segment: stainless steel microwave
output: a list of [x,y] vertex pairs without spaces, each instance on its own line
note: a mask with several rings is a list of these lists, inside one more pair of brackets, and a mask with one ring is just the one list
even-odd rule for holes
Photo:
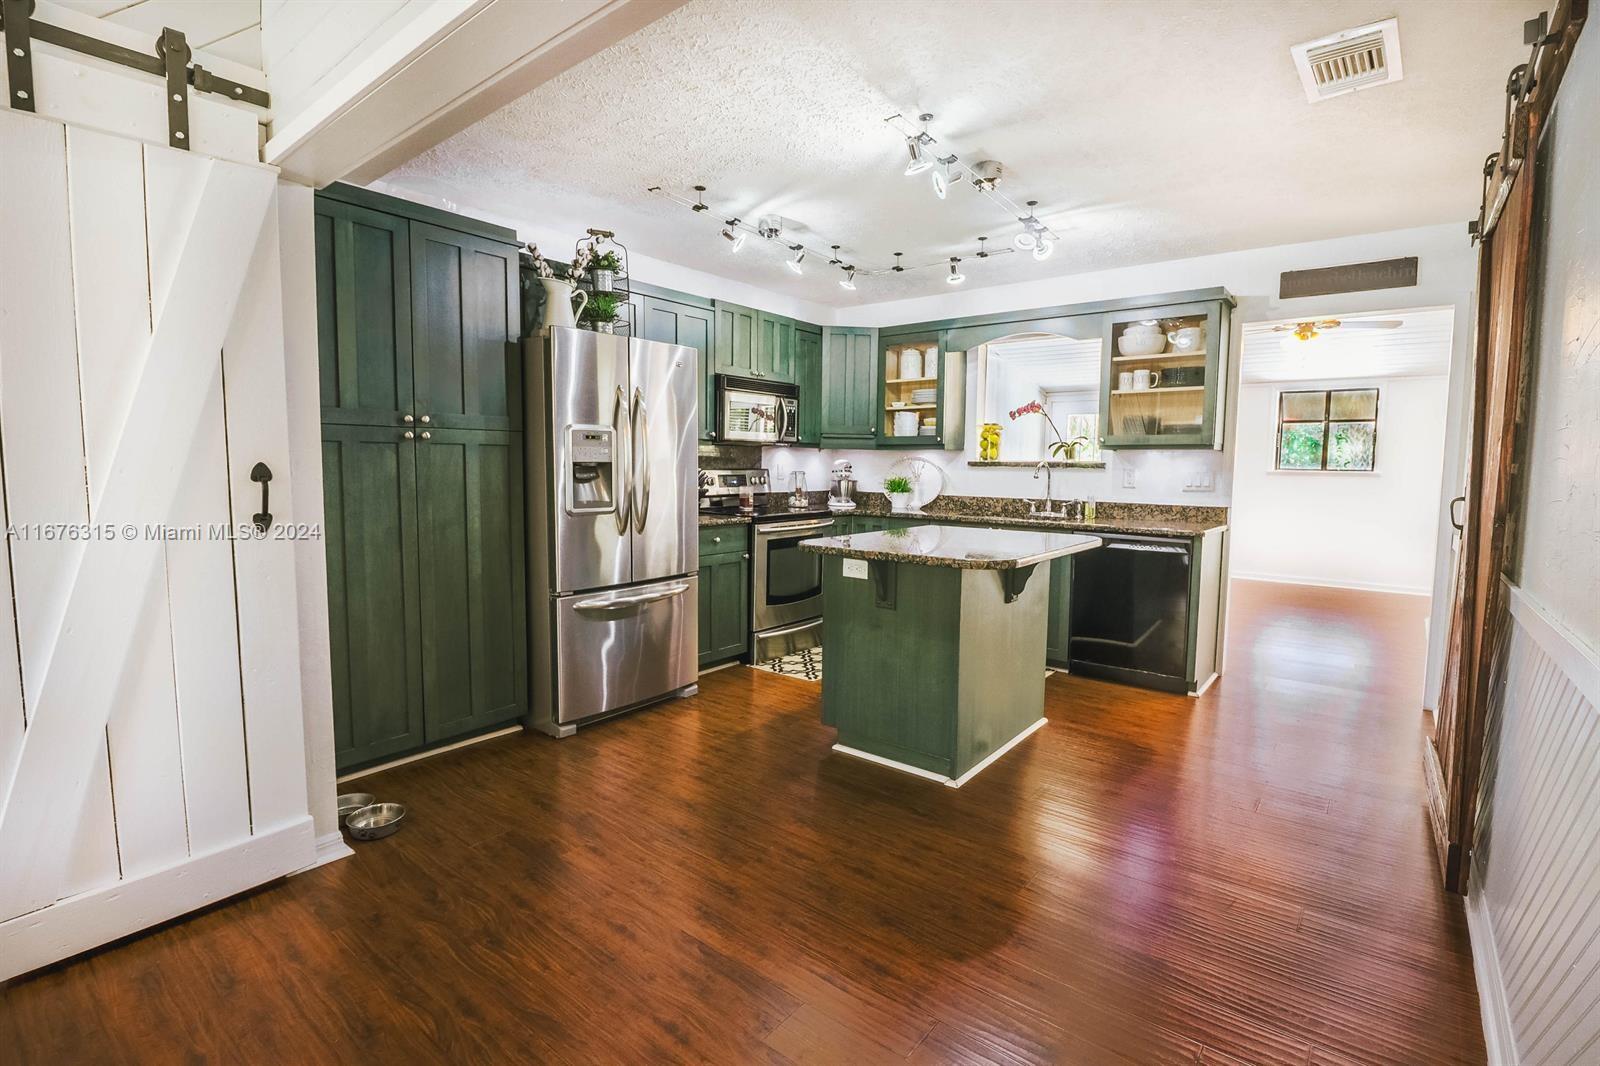
[[798,443],[798,389],[795,385],[728,375],[716,375],[715,382],[717,440],[733,443],[789,444]]

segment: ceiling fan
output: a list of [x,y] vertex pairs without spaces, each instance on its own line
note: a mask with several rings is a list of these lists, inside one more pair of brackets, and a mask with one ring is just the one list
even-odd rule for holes
[[1354,329],[1389,329],[1398,328],[1403,324],[1401,320],[1364,320],[1346,321],[1330,318],[1325,319],[1283,323],[1272,326],[1269,331],[1279,333],[1286,333],[1303,342],[1311,340],[1326,331],[1337,328]]

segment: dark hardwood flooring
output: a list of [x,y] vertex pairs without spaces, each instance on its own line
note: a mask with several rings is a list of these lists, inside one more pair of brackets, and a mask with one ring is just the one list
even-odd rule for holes
[[705,676],[699,696],[593,729],[566,741],[511,736],[367,778],[364,788],[411,805],[409,824],[393,839],[356,847],[358,854],[0,990],[0,1061],[16,1064],[210,1061],[232,1063],[594,1062],[843,1063],[1479,1063],[1485,1059],[1462,906],[1439,890],[1424,822],[1418,748],[1423,599],[1236,582],[1227,677],[1198,701],[1058,675],[1047,682],[1048,726],[959,792],[831,753],[814,684],[739,667]]

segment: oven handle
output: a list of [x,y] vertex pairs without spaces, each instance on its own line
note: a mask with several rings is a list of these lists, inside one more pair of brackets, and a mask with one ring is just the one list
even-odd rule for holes
[[581,600],[574,604],[575,610],[619,610],[630,607],[656,602],[677,596],[687,591],[691,587],[686,583],[679,583],[645,593],[610,597],[599,597]]
[[759,536],[798,531],[827,528],[835,524],[833,519],[822,519],[795,523],[773,524],[757,524],[755,533]]

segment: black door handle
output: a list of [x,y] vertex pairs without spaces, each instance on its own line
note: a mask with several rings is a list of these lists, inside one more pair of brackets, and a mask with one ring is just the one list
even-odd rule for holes
[[1449,508],[1449,512],[1450,522],[1457,532],[1464,532],[1464,527],[1463,522],[1457,519],[1456,505],[1465,502],[1465,496],[1458,496],[1450,501]]
[[272,517],[269,507],[269,485],[273,475],[269,467],[264,462],[258,462],[252,469],[250,476],[251,480],[260,484],[262,493],[261,511],[253,516],[255,528],[260,532],[265,533],[271,525]]

